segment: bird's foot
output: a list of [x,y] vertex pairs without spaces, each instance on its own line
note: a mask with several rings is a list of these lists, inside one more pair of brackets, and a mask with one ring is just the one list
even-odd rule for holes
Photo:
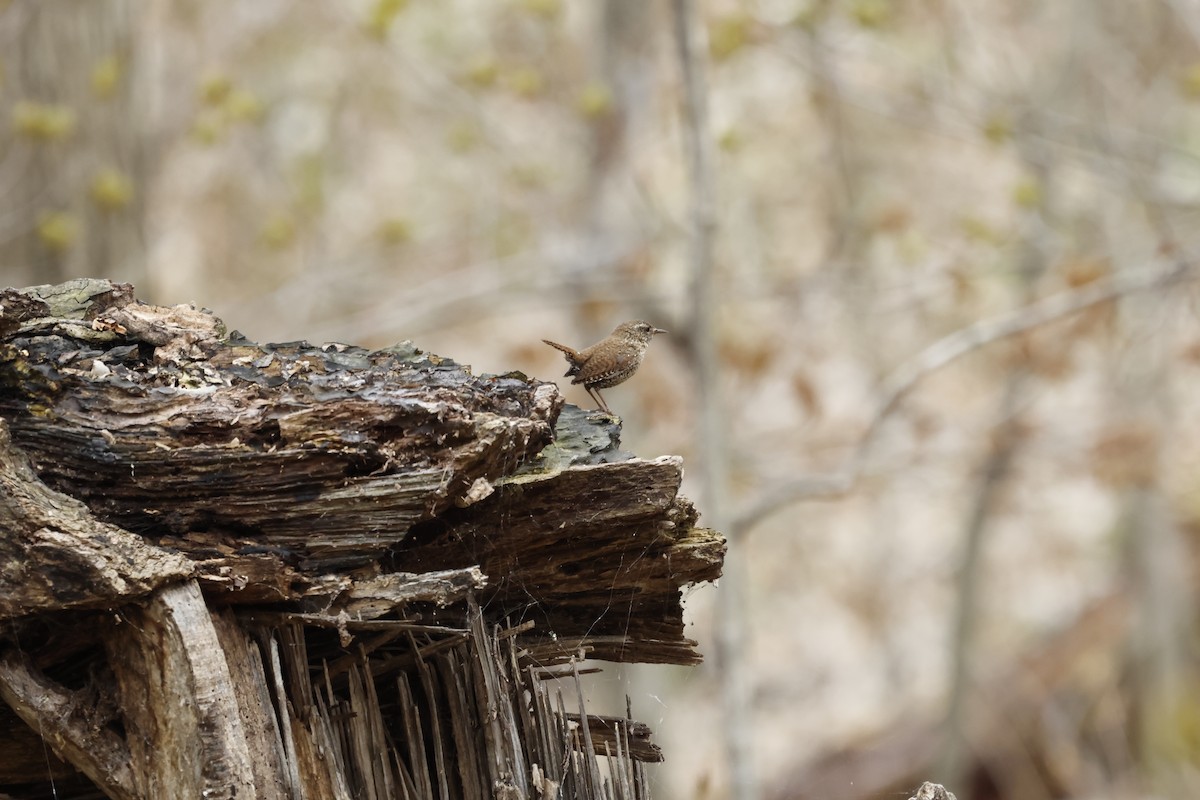
[[595,409],[587,413],[588,420],[601,421],[608,421],[620,424],[622,418],[605,409]]

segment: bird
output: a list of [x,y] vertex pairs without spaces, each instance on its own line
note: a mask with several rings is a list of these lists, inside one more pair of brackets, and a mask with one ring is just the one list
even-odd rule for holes
[[569,365],[564,377],[572,377],[572,384],[582,384],[604,413],[613,416],[599,390],[621,384],[634,374],[643,360],[648,344],[655,335],[668,332],[639,319],[622,323],[615,328],[610,335],[581,351],[547,339],[541,341],[563,352]]

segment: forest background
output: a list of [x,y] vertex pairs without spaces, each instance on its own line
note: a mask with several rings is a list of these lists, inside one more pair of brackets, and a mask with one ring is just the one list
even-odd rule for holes
[[[1200,682],[1195,641],[1195,560],[1200,521],[1200,346],[1194,261],[1200,240],[1200,5],[1188,0],[709,0],[705,2],[404,0],[8,0],[0,11],[0,283],[21,286],[92,275],[133,283],[143,301],[205,305],[254,341],[340,341],[380,348],[404,339],[483,371],[557,379],[565,365],[542,337],[583,346],[631,317],[665,327],[637,377],[605,396],[624,421],[624,445],[642,457],[682,454],[690,471],[684,491],[731,541],[727,578],[686,598],[692,634],[708,657],[700,668],[610,667],[594,684],[617,702],[628,692],[668,755],[653,772],[655,797],[862,797],[864,789],[816,768],[829,752],[881,753],[879,736],[903,728],[939,742],[928,773],[968,800],[980,763],[1001,797],[1200,796]],[[1030,683],[1020,665],[1071,632],[1083,642]],[[1016,676],[1039,710],[1032,722],[1004,710]],[[1017,765],[987,748],[1003,730],[1022,741]],[[1078,634],[1097,614],[1112,622],[1103,635]],[[571,402],[587,404],[586,393],[559,381]]]

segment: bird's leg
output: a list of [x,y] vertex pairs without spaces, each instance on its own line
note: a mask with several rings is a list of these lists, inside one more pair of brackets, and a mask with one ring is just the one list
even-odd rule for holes
[[598,388],[589,387],[585,385],[585,387],[589,393],[589,395],[599,404],[599,409],[609,416],[613,416],[612,412],[608,408]]

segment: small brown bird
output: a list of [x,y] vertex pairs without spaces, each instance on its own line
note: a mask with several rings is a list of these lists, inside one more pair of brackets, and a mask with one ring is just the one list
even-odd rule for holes
[[552,341],[543,339],[545,343],[563,352],[570,366],[564,376],[573,376],[572,384],[582,384],[604,413],[612,415],[599,391],[622,383],[633,375],[643,360],[648,344],[654,335],[668,332],[643,321],[630,321],[618,325],[609,336],[597,343],[580,351]]

